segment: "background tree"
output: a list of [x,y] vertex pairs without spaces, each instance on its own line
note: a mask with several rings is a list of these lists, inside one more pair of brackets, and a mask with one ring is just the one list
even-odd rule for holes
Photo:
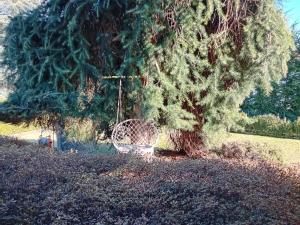
[[300,63],[299,59],[300,47],[300,36],[298,32],[295,32],[295,36],[296,50],[293,54],[292,60],[288,63],[289,71],[288,76],[282,80],[278,83],[272,82],[272,90],[268,95],[263,89],[258,89],[252,93],[250,97],[248,97],[242,105],[241,108],[247,115],[252,116],[271,114],[293,121],[297,120],[298,117],[300,117]]
[[38,119],[49,123],[69,117],[89,117],[99,121],[101,128],[108,130],[114,124],[118,98],[118,82],[121,76],[124,84],[122,90],[123,118],[138,117],[155,120],[160,124],[177,131],[174,141],[178,148],[190,154],[203,150],[208,143],[217,136],[217,132],[225,130],[234,124],[239,105],[255,86],[269,89],[271,80],[279,81],[286,72],[293,40],[282,12],[277,8],[274,0],[259,1],[255,0],[209,0],[205,1],[191,0],[106,0],[100,1],[94,0],[82,1],[50,0],[34,11],[14,17],[7,30],[8,34],[5,40],[4,64],[10,68],[6,78],[15,86],[16,90],[2,107],[2,119],[9,119],[16,122],[22,120],[30,121]]

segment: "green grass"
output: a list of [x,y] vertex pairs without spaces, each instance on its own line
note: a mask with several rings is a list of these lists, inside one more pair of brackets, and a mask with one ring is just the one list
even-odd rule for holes
[[[15,134],[29,131],[36,130],[37,128],[33,126],[26,126],[25,124],[17,125],[1,122],[0,123],[0,136],[7,136]],[[7,99],[1,96],[0,97],[0,103],[4,102]]]
[[278,152],[282,158],[284,164],[300,163],[300,140],[289,139],[277,138],[262,136],[255,135],[239,134],[231,133],[228,138],[226,138],[225,142],[234,142],[232,141],[241,142],[249,142],[262,144],[266,144],[271,147],[275,149],[278,149]]
[[26,132],[27,131],[31,131],[37,129],[36,127],[32,126],[26,126],[25,124],[21,125],[15,125],[2,122],[0,122],[0,135],[5,136],[12,135],[18,133]]
[[[285,165],[297,163],[300,163],[300,140],[292,139],[279,138],[264,136],[244,134],[230,133],[228,137],[220,138],[224,141],[218,143],[239,142],[247,142],[251,143],[256,144],[262,148],[270,148],[268,150],[275,150],[277,155],[280,157],[280,161]],[[168,144],[167,137],[164,130],[160,135],[159,143],[156,145],[158,148],[167,149],[171,146],[169,142]]]
[[[32,126],[26,126],[25,124],[17,125],[1,122],[0,123],[0,136],[8,136],[13,135],[19,133],[35,130],[37,129],[36,127]],[[0,103],[2,103],[6,101],[8,99],[4,98],[6,97],[0,96]]]

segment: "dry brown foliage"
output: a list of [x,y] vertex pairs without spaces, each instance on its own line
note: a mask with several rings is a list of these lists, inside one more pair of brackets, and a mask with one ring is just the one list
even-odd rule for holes
[[87,156],[76,154],[59,154],[34,146],[17,146],[1,141],[0,146],[0,224],[10,225],[27,224],[51,224],[55,225],[74,224],[131,224],[135,225],[152,224],[246,224],[295,225],[300,224],[300,186],[299,177],[294,170],[282,168],[263,161],[217,159],[190,159],[166,162],[161,160],[156,160],[148,163],[133,157],[122,155],[109,156],[105,155]]

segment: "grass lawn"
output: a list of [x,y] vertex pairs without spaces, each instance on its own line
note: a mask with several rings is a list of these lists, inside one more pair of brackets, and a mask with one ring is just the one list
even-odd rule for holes
[[289,139],[277,138],[263,136],[253,135],[239,134],[231,133],[227,139],[226,138],[226,142],[231,142],[235,141],[240,142],[247,142],[247,141],[255,143],[266,144],[278,150],[283,160],[283,163],[286,164],[296,163],[300,163],[300,140]]
[[0,103],[4,102],[6,99],[0,95]]
[[[0,123],[0,136],[6,136],[15,134],[24,132],[31,131],[37,129],[37,128],[33,126],[29,126],[29,127],[24,124],[22,125],[15,125],[7,123],[1,122]],[[4,102],[7,99],[1,96],[0,97],[0,103]]]
[[37,129],[36,127],[32,126],[27,127],[26,125],[16,125],[0,122],[0,135],[5,136],[12,135],[18,133],[29,131]]

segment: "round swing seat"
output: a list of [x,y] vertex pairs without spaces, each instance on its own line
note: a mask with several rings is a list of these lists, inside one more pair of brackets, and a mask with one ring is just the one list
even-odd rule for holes
[[142,120],[136,119],[130,119],[122,122],[116,125],[113,131],[112,136],[112,142],[115,147],[119,152],[124,153],[132,153],[144,155],[154,155],[154,147],[158,139],[158,134],[159,134],[158,130],[154,124],[150,122],[146,122]]

